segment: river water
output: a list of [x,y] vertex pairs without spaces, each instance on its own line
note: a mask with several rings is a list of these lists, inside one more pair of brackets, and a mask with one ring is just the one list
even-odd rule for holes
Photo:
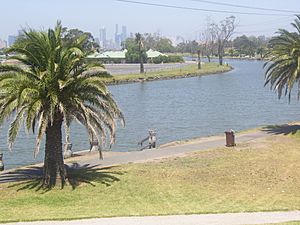
[[[231,72],[200,77],[129,84],[109,87],[122,110],[126,119],[126,128],[118,128],[116,144],[112,147],[112,151],[132,151],[137,149],[137,143],[147,135],[148,129],[153,129],[157,132],[158,144],[179,140],[189,139],[195,137],[223,134],[225,130],[231,129],[238,131],[268,124],[278,124],[300,120],[300,104],[294,95],[289,105],[287,98],[278,99],[276,93],[271,91],[269,87],[264,87],[264,80],[263,61],[227,60],[235,69]],[[6,143],[7,135],[7,124],[0,129],[0,152],[4,152],[4,162],[7,169],[43,161],[43,149],[37,158],[33,160],[33,152],[35,140],[34,135],[21,132],[12,152],[8,152]],[[71,138],[73,145],[73,150],[83,150],[89,147],[85,130],[82,126],[72,124]]]

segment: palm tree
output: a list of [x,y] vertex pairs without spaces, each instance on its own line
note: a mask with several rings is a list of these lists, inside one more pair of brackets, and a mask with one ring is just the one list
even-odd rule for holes
[[8,142],[10,149],[23,122],[26,130],[36,131],[36,145],[34,155],[38,153],[43,136],[45,135],[45,152],[43,172],[43,187],[53,187],[56,183],[56,179],[60,177],[63,188],[67,177],[62,151],[62,126],[65,126],[67,140],[69,136],[69,126],[74,119],[85,126],[90,137],[105,142],[107,134],[110,139],[110,145],[114,142],[116,128],[115,124],[117,119],[124,120],[122,114],[112,96],[103,83],[103,73],[100,65],[85,62],[86,53],[82,47],[86,37],[82,36],[70,44],[62,42],[62,27],[59,21],[54,30],[50,29],[46,32],[33,30],[25,31],[23,37],[20,37],[14,45],[7,52],[15,54],[9,58],[19,61],[17,65],[0,65],[0,126],[9,116],[14,115],[8,134]]
[[143,58],[143,38],[141,34],[140,33],[136,33],[135,37],[136,35],[136,38],[135,39],[137,44],[138,44],[139,55],[140,67],[140,73],[144,73],[144,69],[143,60],[144,56]]
[[292,88],[295,83],[298,83],[298,97],[300,94],[300,36],[300,15],[297,15],[292,25],[296,30],[296,32],[290,32],[284,29],[279,29],[278,35],[272,38],[269,43],[270,47],[268,54],[269,60],[265,63],[264,67],[266,67],[265,76],[265,85],[270,84],[272,89],[277,91],[279,99],[283,93],[289,96],[289,100],[290,100]]

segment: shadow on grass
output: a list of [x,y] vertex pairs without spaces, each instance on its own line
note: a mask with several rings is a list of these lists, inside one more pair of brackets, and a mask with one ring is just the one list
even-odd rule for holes
[[300,125],[291,125],[286,124],[282,125],[272,125],[263,127],[263,129],[262,130],[267,132],[271,134],[280,135],[278,134],[289,135],[293,135],[297,134],[298,131],[300,131]]
[[83,183],[89,184],[93,186],[97,183],[103,184],[106,186],[110,186],[115,182],[120,181],[120,180],[117,176],[123,175],[124,173],[125,172],[112,171],[113,168],[116,168],[116,166],[97,168],[97,166],[91,166],[88,164],[82,165],[76,164],[78,163],[74,163],[70,166],[66,166],[68,175],[68,180],[69,184],[73,187],[71,188],[74,189]]
[[[111,170],[116,167],[109,167],[97,168],[97,165],[91,167],[89,164],[81,165],[74,163],[70,165],[66,165],[67,175],[67,183],[71,186],[73,190],[82,184],[88,184],[94,186],[98,183],[99,184],[103,184],[106,186],[111,186],[113,182],[121,181],[117,176],[121,176],[125,173]],[[17,169],[0,175],[0,183],[14,183],[8,186],[10,188],[14,187],[18,187],[17,191],[29,189],[37,191],[43,190],[44,193],[51,190],[51,188],[44,188],[42,181],[43,167],[32,166],[27,168],[21,169]],[[58,187],[60,182],[57,182]]]

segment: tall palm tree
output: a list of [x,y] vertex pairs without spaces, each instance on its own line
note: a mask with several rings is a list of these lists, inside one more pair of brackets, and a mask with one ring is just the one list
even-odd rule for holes
[[265,85],[270,84],[272,89],[277,91],[279,99],[283,94],[289,96],[289,100],[290,100],[292,88],[295,83],[298,83],[298,96],[300,96],[300,15],[297,15],[292,25],[296,30],[296,32],[290,32],[284,29],[279,29],[278,35],[272,38],[269,43],[270,47],[268,54],[269,60],[265,63],[264,67],[266,67],[265,76]]
[[143,59],[144,61],[143,52],[144,49],[143,44],[143,38],[141,34],[140,33],[136,33],[135,35],[136,37],[135,39],[137,44],[138,44],[139,55],[140,67],[140,73],[144,73],[144,67],[143,62],[144,64]]
[[[116,128],[115,124],[117,119],[124,120],[121,112],[102,80],[104,75],[99,64],[85,63],[86,53],[82,47],[86,37],[82,36],[69,45],[62,41],[62,27],[59,21],[54,30],[50,29],[46,32],[33,30],[25,31],[23,36],[12,47],[8,49],[8,53],[15,53],[10,58],[19,61],[18,65],[0,65],[0,126],[10,115],[15,116],[9,127],[8,138],[9,147],[12,147],[22,123],[29,130],[36,131],[36,145],[34,154],[38,153],[43,136],[45,135],[45,152],[43,174],[43,184],[46,188],[55,186],[56,180],[60,176],[63,188],[67,177],[62,151],[62,125],[68,132],[70,124],[74,119],[85,126],[90,137],[104,142],[108,134],[111,145],[114,141]],[[67,131],[67,140],[69,135]]]

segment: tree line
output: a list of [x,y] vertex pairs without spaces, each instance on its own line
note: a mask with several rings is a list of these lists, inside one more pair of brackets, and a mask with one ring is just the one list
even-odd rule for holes
[[[148,33],[142,34],[138,33],[135,35],[139,35],[142,42],[142,47],[138,44],[135,37],[127,38],[122,44],[122,49],[127,49],[126,60],[127,63],[136,63],[140,61],[141,56],[144,62],[148,62],[146,51],[152,49],[164,53],[187,53],[192,55],[200,52],[202,57],[207,57],[208,61],[210,61],[211,57],[218,57],[220,65],[223,63],[223,56],[236,57],[255,57],[264,58],[265,55],[268,49],[268,43],[270,38],[263,36],[248,36],[244,35],[238,36],[232,39],[236,26],[235,17],[231,16],[217,23],[209,19],[208,18],[206,28],[200,35],[199,40],[190,40],[179,43],[175,46],[171,39],[155,34]],[[83,35],[87,38],[82,46],[88,51],[93,52],[100,52],[102,51],[101,47],[91,33],[82,31],[78,29],[69,29],[66,27],[62,27],[62,39],[66,42],[71,43],[79,37]],[[179,62],[183,61],[181,57],[166,57],[160,56],[150,62],[156,63]],[[0,51],[2,54],[5,50]]]
[[[223,65],[223,56],[234,57],[255,57],[264,58],[268,48],[268,43],[270,39],[264,36],[248,36],[244,35],[238,36],[232,39],[236,26],[235,17],[231,16],[226,18],[218,23],[208,20],[206,29],[200,34],[200,40],[191,40],[182,42],[174,46],[171,40],[165,37],[161,37],[154,34],[147,33],[145,34],[139,34],[143,44],[143,48],[144,52],[142,52],[144,62],[147,62],[146,50],[153,49],[165,53],[180,53],[182,54],[187,53],[192,55],[199,53],[202,57],[206,57],[210,63],[211,57],[218,57],[220,65]],[[126,57],[126,62],[139,62],[140,52],[139,54],[136,38],[127,38],[122,46],[128,50],[128,57]]]

